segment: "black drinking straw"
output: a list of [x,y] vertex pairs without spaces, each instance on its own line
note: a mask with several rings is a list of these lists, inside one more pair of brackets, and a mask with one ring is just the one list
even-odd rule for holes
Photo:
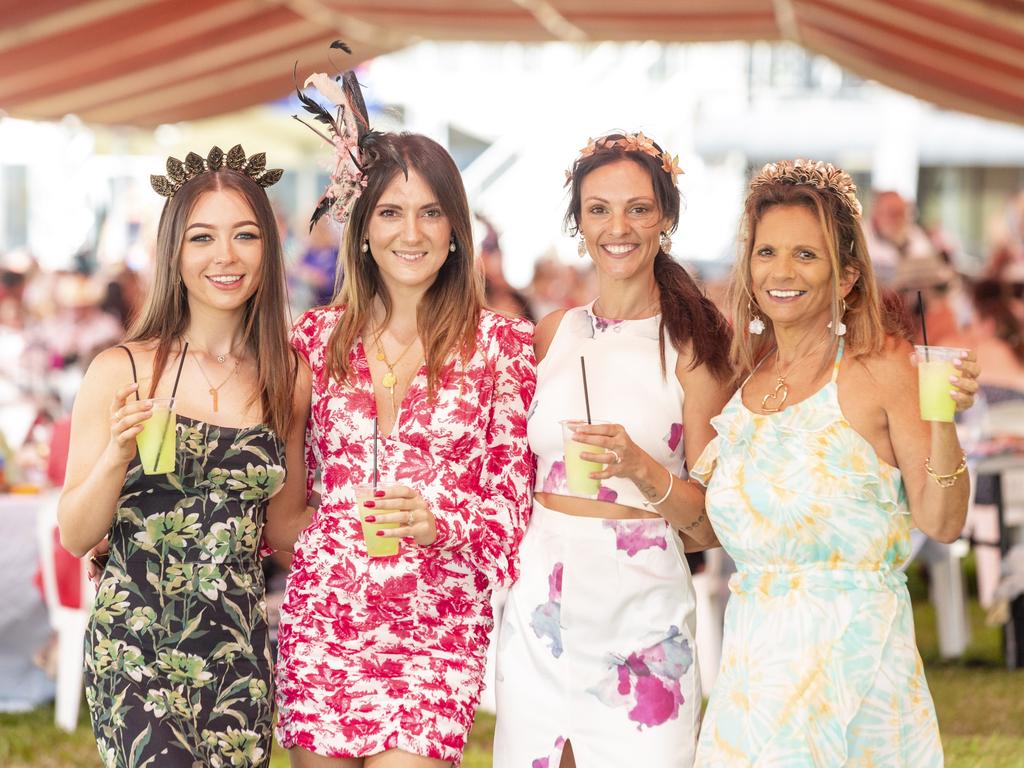
[[580,358],[582,377],[584,395],[587,419],[587,424],[592,424],[587,383],[585,363],[584,357],[581,354]]
[[170,416],[173,411],[175,402],[175,397],[183,367],[184,360],[188,350],[189,343],[186,340],[181,354],[181,358],[172,390],[172,396],[168,405],[169,413],[163,428],[156,456],[153,467],[154,472],[160,464],[160,460],[162,456],[163,446],[170,423]]
[[378,482],[378,420],[375,416],[374,421],[373,469],[372,482],[374,491],[376,491]]
[[918,311],[920,315],[922,333],[925,350],[925,355],[926,363],[929,359],[928,342],[925,320],[925,313],[922,293],[919,289],[917,292],[917,297]]

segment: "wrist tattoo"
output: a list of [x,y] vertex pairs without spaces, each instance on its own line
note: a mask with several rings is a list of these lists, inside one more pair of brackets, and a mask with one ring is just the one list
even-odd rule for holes
[[659,496],[659,494],[654,486],[648,482],[636,483],[636,484],[641,493],[649,499]]
[[690,531],[698,527],[705,521],[706,517],[706,513],[702,512],[694,521],[694,522],[688,525],[681,528],[680,530],[684,532]]

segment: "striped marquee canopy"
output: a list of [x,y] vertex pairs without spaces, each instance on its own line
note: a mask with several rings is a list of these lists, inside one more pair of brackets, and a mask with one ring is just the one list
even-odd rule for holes
[[1024,0],[618,0],[335,0],[0,0],[0,110],[17,118],[56,119],[73,112],[86,122],[145,126],[213,116],[278,98],[290,92],[292,66],[298,59],[304,72],[328,68],[327,43],[336,37],[348,41],[363,60],[425,40],[464,41],[661,41],[788,40],[828,57],[852,71],[940,105],[1006,121],[1024,123]]

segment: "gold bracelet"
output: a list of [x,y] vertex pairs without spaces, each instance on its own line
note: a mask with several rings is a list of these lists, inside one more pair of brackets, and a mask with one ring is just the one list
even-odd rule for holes
[[965,471],[967,467],[966,455],[962,453],[962,458],[958,467],[951,474],[939,474],[934,471],[930,463],[930,458],[926,458],[925,463],[925,469],[929,476],[942,488],[948,488],[953,486],[957,480]]

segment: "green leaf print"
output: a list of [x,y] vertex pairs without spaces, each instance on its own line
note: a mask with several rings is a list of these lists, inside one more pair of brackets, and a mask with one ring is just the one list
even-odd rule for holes
[[139,734],[133,741],[130,750],[131,760],[130,765],[134,768],[141,768],[145,763],[139,763],[140,759],[146,746],[150,740],[152,732],[152,726],[148,724],[144,731]]
[[227,484],[230,489],[241,492],[240,497],[244,500],[259,500],[271,496],[284,482],[285,472],[283,467],[276,465],[263,465],[255,466],[251,463],[248,463],[245,470],[236,469],[231,471],[231,477]]
[[202,657],[197,655],[184,653],[175,649],[158,652],[156,664],[159,671],[173,684],[186,684],[193,687],[201,687],[209,684],[213,677],[213,673],[206,669],[206,664]]
[[130,593],[126,590],[118,590],[115,581],[104,581],[97,592],[94,605],[93,617],[95,621],[108,626],[112,624],[115,618],[121,617],[125,613],[129,606],[128,598]]

